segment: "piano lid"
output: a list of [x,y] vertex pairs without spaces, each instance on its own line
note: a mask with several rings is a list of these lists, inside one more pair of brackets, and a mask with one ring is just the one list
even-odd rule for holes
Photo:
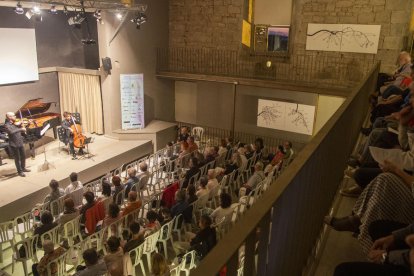
[[40,100],[43,98],[39,98],[35,99],[32,99],[27,102],[15,113],[17,118],[20,118],[21,115],[26,118],[30,117],[30,116],[43,113],[47,111],[50,107],[52,103],[52,102],[45,103]]

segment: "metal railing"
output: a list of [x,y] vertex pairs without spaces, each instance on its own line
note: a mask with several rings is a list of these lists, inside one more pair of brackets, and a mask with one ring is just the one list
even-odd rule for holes
[[245,254],[243,265],[244,275],[301,275],[321,230],[324,216],[327,214],[342,177],[347,158],[352,151],[360,129],[368,110],[368,96],[375,88],[379,67],[377,63],[370,71],[366,78],[356,87],[352,89],[352,93],[337,111],[319,132],[301,151],[284,172],[263,195],[259,201],[238,221],[203,260],[192,275],[203,276],[214,275],[226,266],[227,275],[237,275],[237,270],[240,266],[239,257],[239,250],[243,245]]
[[375,63],[374,58],[363,58],[347,57],[333,53],[318,53],[314,52],[304,55],[295,55],[285,59],[274,57],[249,55],[240,51],[223,50],[200,48],[201,49],[185,48],[161,48],[157,50],[157,73],[169,72],[223,76],[284,81],[289,81],[307,84],[324,84],[337,87],[352,87],[363,79]]
[[189,127],[191,130],[195,127],[202,127],[204,130],[204,132],[200,142],[203,144],[211,146],[216,146],[220,145],[220,141],[225,138],[232,137],[235,142],[249,143],[253,143],[256,138],[262,138],[266,147],[273,152],[276,152],[277,146],[282,145],[286,141],[290,141],[292,144],[296,152],[300,151],[305,145],[305,142],[292,140],[286,137],[281,137],[280,135],[277,137],[265,136],[237,131],[233,132],[230,130],[212,127],[201,125],[197,125],[189,123],[181,122],[176,122],[179,128],[183,126]]

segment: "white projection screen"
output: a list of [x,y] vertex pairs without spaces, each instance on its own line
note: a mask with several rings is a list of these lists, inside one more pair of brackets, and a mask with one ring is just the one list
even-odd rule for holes
[[1,39],[0,48],[0,85],[25,82],[34,81],[39,80],[36,46],[35,29],[0,28],[0,35]]

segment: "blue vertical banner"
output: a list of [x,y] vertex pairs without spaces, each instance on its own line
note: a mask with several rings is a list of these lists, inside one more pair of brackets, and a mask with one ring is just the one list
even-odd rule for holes
[[121,74],[120,77],[121,108],[122,120],[122,130],[145,128],[144,115],[144,93],[143,74]]

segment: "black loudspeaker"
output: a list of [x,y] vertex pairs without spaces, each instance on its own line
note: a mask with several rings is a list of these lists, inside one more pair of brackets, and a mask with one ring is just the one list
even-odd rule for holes
[[108,57],[104,57],[106,58],[102,58],[102,64],[105,71],[109,74],[112,73],[110,72],[112,68],[111,59]]

